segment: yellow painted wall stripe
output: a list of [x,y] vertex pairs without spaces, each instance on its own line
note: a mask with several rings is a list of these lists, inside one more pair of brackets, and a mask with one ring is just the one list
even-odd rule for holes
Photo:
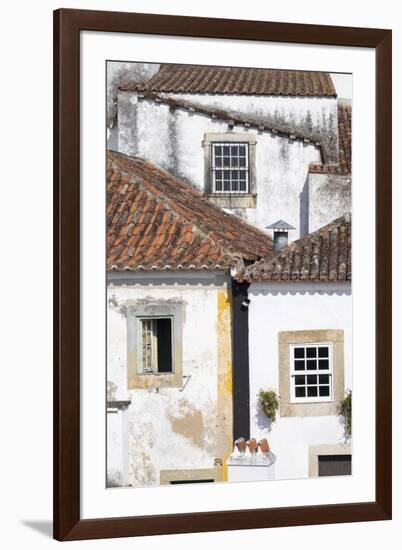
[[227,481],[228,475],[226,461],[232,452],[233,438],[232,398],[232,348],[231,335],[232,331],[231,310],[231,289],[218,290],[217,302],[218,316],[217,324],[218,366],[218,376],[217,409],[218,422],[217,437],[217,458],[221,458],[223,464],[222,481]]

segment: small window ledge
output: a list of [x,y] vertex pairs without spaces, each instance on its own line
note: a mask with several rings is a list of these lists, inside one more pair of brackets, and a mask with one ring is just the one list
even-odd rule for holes
[[257,194],[232,194],[217,193],[213,194],[206,194],[207,199],[212,203],[217,206],[221,208],[256,208],[257,198]]
[[107,408],[110,409],[114,409],[123,410],[127,409],[130,405],[131,404],[131,400],[108,400],[107,403]]
[[280,416],[283,417],[296,416],[300,417],[317,416],[330,416],[337,415],[339,408],[339,401],[328,401],[326,402],[303,402],[299,403],[291,402],[283,402],[280,406]]

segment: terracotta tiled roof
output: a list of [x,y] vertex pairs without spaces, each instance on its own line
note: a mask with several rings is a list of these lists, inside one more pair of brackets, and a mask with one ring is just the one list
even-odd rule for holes
[[191,186],[152,163],[136,158],[132,158],[119,153],[108,151],[107,156],[107,269],[111,270],[224,269],[241,264],[243,259],[253,261],[272,254],[272,240],[268,235],[246,223],[236,216],[227,213],[212,204]]
[[312,143],[315,147],[323,148],[323,144],[320,141],[320,137],[316,135],[298,132],[282,128],[272,126],[264,123],[260,120],[245,116],[240,116],[227,110],[202,106],[187,100],[174,98],[157,94],[153,92],[142,92],[138,94],[139,100],[148,99],[168,106],[173,109],[181,109],[186,111],[203,115],[216,119],[225,121],[229,124],[239,126],[243,126],[246,128],[254,128],[261,132],[268,132],[289,139],[301,141],[304,143]]
[[251,265],[237,275],[237,280],[256,281],[303,281],[308,282],[351,281],[351,224],[350,215],[346,214],[320,229],[295,241],[282,249],[269,260],[261,260]]
[[315,163],[310,165],[309,170],[310,173],[325,173],[347,175],[351,174],[351,152],[352,140],[351,129],[352,109],[350,105],[341,104],[338,105],[338,128],[339,150],[339,163],[335,164],[323,164]]
[[159,70],[150,80],[141,82],[130,82],[121,86],[121,90],[134,91],[227,94],[252,95],[310,96],[317,96],[336,97],[336,92],[330,74],[325,72],[299,71],[272,69],[239,68],[172,64],[162,64]]

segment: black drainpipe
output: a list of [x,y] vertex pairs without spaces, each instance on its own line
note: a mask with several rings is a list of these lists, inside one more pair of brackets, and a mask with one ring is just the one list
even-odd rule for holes
[[[233,361],[232,379],[233,387],[233,434],[234,440],[243,437],[250,440],[250,398],[249,375],[249,324],[248,301],[248,291],[249,283],[245,282],[240,283],[232,279],[232,299],[233,311],[232,315],[233,337],[232,343]],[[247,306],[241,304],[246,300]]]

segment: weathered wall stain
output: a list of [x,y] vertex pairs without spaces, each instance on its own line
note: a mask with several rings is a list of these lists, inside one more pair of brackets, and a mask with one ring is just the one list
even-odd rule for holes
[[127,309],[124,303],[119,303],[114,293],[108,298],[108,302],[109,308],[112,308],[125,318],[127,315]]
[[233,433],[232,390],[232,358],[231,335],[232,331],[231,320],[231,291],[227,289],[218,291],[217,300],[218,307],[217,328],[218,339],[217,343],[218,347],[218,374],[217,387],[218,404],[216,446],[216,457],[222,460],[223,465],[222,479],[227,481],[227,469],[226,460],[232,451]]
[[[224,133],[229,131],[227,122],[209,117],[196,112],[192,113],[179,109],[173,110],[167,105],[147,99],[138,100],[136,95],[131,93],[132,103],[130,109],[124,109],[128,92],[120,92],[122,107],[119,111],[119,150],[123,153],[151,160],[189,183],[202,192],[206,192],[205,165],[205,153],[202,144],[205,133]],[[300,236],[300,225],[299,195],[302,191],[310,162],[321,162],[321,152],[314,142],[304,143],[264,132],[249,130],[256,138],[256,201],[249,207],[230,209],[235,214],[263,230],[281,217],[297,229],[289,235],[290,242]],[[239,103],[233,108],[240,114],[258,114],[262,121],[271,120],[271,126],[282,128],[285,120],[297,131],[320,133],[318,141],[325,143],[319,129],[327,131],[334,126],[332,121],[337,115],[336,100],[298,100],[294,98],[283,98],[272,101],[268,98],[253,98],[253,104],[241,97],[209,98],[194,96],[191,101],[200,103],[214,102],[226,108],[232,101]],[[337,133],[325,144],[329,158],[335,162],[337,153]],[[243,126],[236,126],[229,130],[237,133],[246,131]],[[132,149],[136,142],[136,151]],[[130,134],[135,131],[135,138]]]
[[351,175],[325,174],[309,174],[308,189],[309,214],[308,225],[309,232],[314,231],[327,224],[328,220],[332,220],[342,215],[346,212],[350,212],[352,200]]
[[155,461],[155,453],[153,452],[154,444],[154,430],[152,422],[146,419],[144,420],[137,416],[133,416],[129,424],[129,471],[130,481],[132,485],[152,485],[158,483],[159,477],[157,470],[157,461]]
[[183,399],[179,404],[177,412],[173,413],[169,409],[167,412],[167,417],[171,424],[172,430],[175,433],[183,436],[189,439],[197,446],[201,448],[204,444],[204,425],[202,412],[196,409]]
[[[116,399],[130,399],[131,403],[127,411],[128,419],[129,464],[128,471],[129,481],[132,486],[159,485],[161,472],[166,470],[193,471],[213,469],[216,457],[224,460],[228,445],[221,432],[231,433],[231,374],[230,305],[225,277],[216,282],[215,275],[207,285],[164,283],[125,285],[109,286],[110,300],[108,311],[108,378],[114,385]],[[128,321],[119,312],[119,305],[124,304],[128,308],[140,304],[152,308],[152,304],[174,304],[179,302],[186,305],[183,317],[183,384],[178,387],[168,387],[141,389],[129,389],[127,382],[127,362],[134,351],[127,348]],[[220,399],[227,392],[230,399]],[[217,325],[219,308],[219,325]]]
[[110,401],[116,400],[117,385],[111,381],[108,381],[107,384],[107,400]]

